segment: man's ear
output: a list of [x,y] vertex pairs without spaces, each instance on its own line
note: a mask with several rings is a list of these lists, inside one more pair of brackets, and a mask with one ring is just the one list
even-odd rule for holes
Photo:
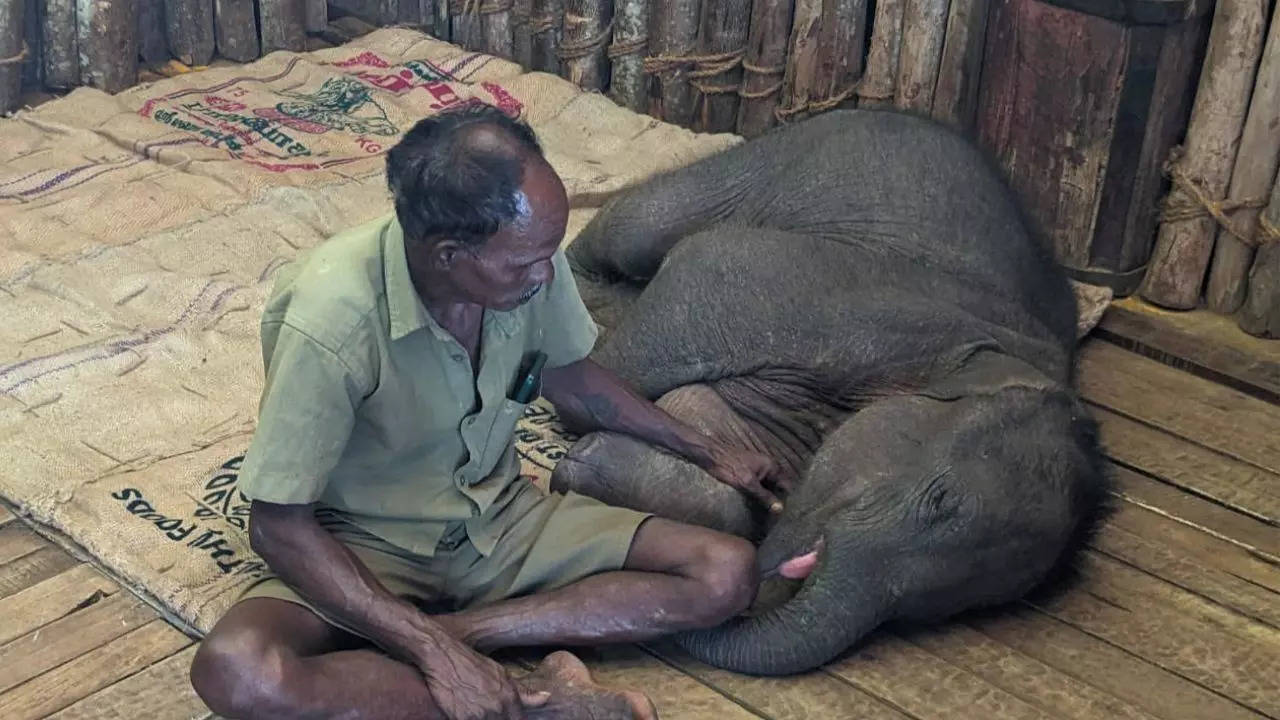
[[428,258],[431,265],[438,270],[448,272],[453,268],[459,258],[466,254],[466,249],[461,242],[451,238],[445,238],[437,240],[431,244]]

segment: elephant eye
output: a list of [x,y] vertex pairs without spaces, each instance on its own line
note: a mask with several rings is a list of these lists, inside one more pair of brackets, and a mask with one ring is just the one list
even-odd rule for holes
[[918,505],[921,520],[928,525],[938,525],[947,523],[955,519],[959,513],[963,500],[962,493],[950,483],[951,469],[945,468],[932,476],[924,485]]

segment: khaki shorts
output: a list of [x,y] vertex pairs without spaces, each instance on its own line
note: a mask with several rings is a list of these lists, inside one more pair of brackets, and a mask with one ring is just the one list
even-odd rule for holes
[[[559,588],[594,574],[622,569],[639,526],[651,515],[607,504],[576,493],[547,493],[531,485],[511,502],[519,504],[513,525],[505,531],[488,557],[483,556],[467,539],[462,522],[452,525],[440,542],[433,557],[422,556],[392,544],[332,515],[318,513],[320,524],[349,548],[366,566],[387,590],[430,613],[445,613],[492,603],[501,600]],[[334,626],[352,630],[316,609],[270,572],[244,592],[239,600],[265,596],[304,605]]]

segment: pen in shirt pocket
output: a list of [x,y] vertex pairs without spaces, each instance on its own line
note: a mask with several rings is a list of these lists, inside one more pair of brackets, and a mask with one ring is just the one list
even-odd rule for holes
[[545,353],[537,350],[528,365],[524,367],[521,373],[517,378],[517,383],[513,400],[519,403],[529,403],[533,398],[541,372],[547,357]]

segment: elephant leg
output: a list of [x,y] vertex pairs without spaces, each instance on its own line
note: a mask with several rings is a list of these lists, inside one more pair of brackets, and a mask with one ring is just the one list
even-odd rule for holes
[[690,164],[653,177],[612,197],[579,234],[566,251],[575,273],[581,276],[610,281],[626,280],[641,285],[654,276],[667,252],[683,238],[719,223],[749,204],[756,190],[769,191],[770,172],[776,168],[777,158],[755,145],[740,145]]
[[[570,490],[615,505],[652,513],[668,519],[698,525],[733,534],[755,541],[759,539],[767,512],[736,489],[723,484],[692,463],[629,436],[598,431],[581,438],[558,463],[551,477],[551,490],[562,492]],[[722,441],[739,446],[749,446],[746,426],[710,388],[700,385],[681,387],[664,395],[657,404],[674,416]]]

